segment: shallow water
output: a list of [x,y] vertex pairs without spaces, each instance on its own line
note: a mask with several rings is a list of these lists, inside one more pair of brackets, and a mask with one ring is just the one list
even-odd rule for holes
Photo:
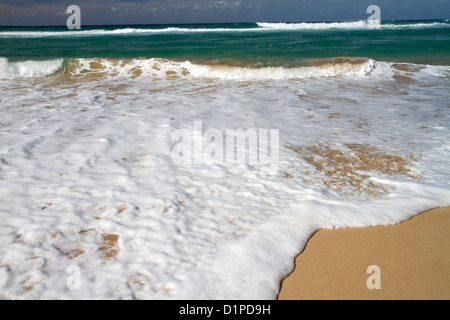
[[450,205],[450,148],[449,67],[381,61],[370,58],[337,58],[309,61],[288,68],[277,64],[257,68],[246,63],[229,65],[216,61],[151,58],[64,57],[60,59],[18,61],[0,59],[0,222],[0,296],[12,299],[60,298],[151,299],[276,299],[281,279],[292,271],[294,258],[317,229],[365,226],[396,223],[433,207]]

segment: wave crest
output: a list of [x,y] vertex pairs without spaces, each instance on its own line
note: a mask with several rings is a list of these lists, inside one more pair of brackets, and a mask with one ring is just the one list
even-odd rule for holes
[[8,79],[29,78],[40,77],[44,77],[53,74],[60,69],[63,65],[64,59],[59,59],[40,61],[30,61],[14,62],[10,62],[5,58],[0,58],[0,80]]
[[328,23],[324,22],[320,23],[309,23],[305,22],[299,23],[272,23],[258,22],[257,24],[261,27],[266,29],[287,30],[313,30],[336,29],[360,29],[369,27],[374,25],[365,21],[355,21],[353,22],[332,22]]
[[258,26],[264,29],[277,30],[317,30],[340,29],[358,30],[363,29],[416,29],[427,28],[446,27],[450,27],[450,24],[446,23],[438,22],[406,23],[394,23],[390,22],[384,23],[375,23],[371,21],[361,20],[360,21],[346,22],[328,22],[312,23],[308,22],[296,23],[273,23],[257,22]]
[[41,61],[10,62],[4,58],[0,58],[0,79],[12,79],[42,77],[52,75],[81,80],[95,80],[116,78],[125,79],[148,78],[158,80],[192,79],[201,78],[246,81],[287,80],[296,80],[320,78],[349,77],[360,77],[370,75],[377,65],[373,59],[361,58],[343,58],[310,60],[308,66],[290,67],[264,67],[258,68],[226,65],[213,63],[194,63],[190,61],[180,61],[157,58],[127,59],[108,59],[104,58],[92,59],[83,58],[66,60],[60,59]]
[[0,38],[28,38],[51,37],[102,36],[133,35],[167,34],[176,33],[223,33],[258,32],[275,31],[279,30],[283,31],[308,30],[321,30],[344,29],[353,30],[388,29],[411,29],[434,28],[450,28],[450,24],[446,19],[442,22],[399,22],[385,21],[381,24],[365,20],[342,22],[316,22],[280,23],[257,22],[240,27],[226,25],[219,27],[216,25],[208,27],[182,26],[174,26],[157,28],[151,27],[145,27],[141,28],[135,27],[123,27],[115,29],[86,29],[74,31],[67,30],[55,31],[0,31]]
[[371,59],[362,59],[338,58],[331,62],[322,63],[312,66],[295,67],[293,68],[275,67],[253,68],[225,66],[219,65],[218,66],[198,65],[193,66],[192,73],[198,77],[208,77],[235,80],[283,80],[306,79],[318,78],[341,77],[365,76],[371,73],[374,68],[375,61]]
[[359,58],[343,58],[327,59],[320,62],[314,62],[315,65],[290,68],[280,67],[266,67],[260,68],[240,67],[216,64],[194,63],[187,61],[178,61],[155,58],[148,59],[133,59],[127,60],[105,59],[77,59],[71,63],[69,68],[66,68],[66,73],[70,73],[71,77],[88,77],[107,76],[114,77],[168,79],[191,78],[203,78],[246,81],[250,80],[254,81],[263,80],[281,80],[302,79],[336,77],[344,77],[365,76],[371,73],[375,66],[375,61],[371,59]]

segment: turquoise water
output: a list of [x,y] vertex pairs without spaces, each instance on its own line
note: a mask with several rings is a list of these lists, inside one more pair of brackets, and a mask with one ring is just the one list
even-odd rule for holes
[[0,28],[0,299],[26,299],[255,300],[276,299],[282,279],[294,269],[294,260],[317,230],[395,224],[432,208],[450,205],[450,27],[449,21],[383,22],[379,27],[357,21],[340,23],[251,24],[83,27],[81,31],[68,31],[66,27],[42,28]]
[[341,57],[366,57],[378,60],[440,65],[450,65],[450,22],[446,19],[432,21],[414,21],[382,22],[380,26],[369,26],[364,21],[332,23],[265,24],[259,23],[188,25],[114,26],[94,26],[84,27],[80,30],[69,30],[65,27],[0,27],[0,57],[6,58],[10,61],[41,60],[56,58],[157,58],[192,60],[214,60],[220,63],[257,66],[280,66],[289,67],[304,64],[305,59]]

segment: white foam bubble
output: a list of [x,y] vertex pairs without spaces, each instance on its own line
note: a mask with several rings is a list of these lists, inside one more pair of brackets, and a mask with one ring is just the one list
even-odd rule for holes
[[363,20],[358,21],[348,22],[332,22],[310,23],[306,22],[298,23],[274,23],[258,22],[257,24],[261,27],[266,29],[279,30],[316,30],[339,29],[350,29],[354,30],[367,29],[410,29],[444,27],[450,27],[450,24],[436,22],[430,23],[398,23],[400,24],[386,23],[380,24],[369,21]]
[[367,29],[419,29],[423,28],[450,27],[450,24],[438,22],[424,23],[384,23],[380,24],[365,20],[346,22],[329,22],[313,23],[309,22],[291,23],[277,23],[257,22],[257,27],[243,28],[199,28],[171,27],[155,29],[153,28],[121,28],[110,30],[102,29],[67,31],[6,31],[0,32],[0,37],[6,38],[13,37],[25,38],[32,37],[65,37],[88,36],[99,36],[135,34],[153,34],[176,33],[216,33],[225,32],[229,33],[252,32],[265,32],[269,30],[282,30],[286,31],[307,30],[350,29],[354,30]]
[[372,71],[374,64],[374,60],[367,60],[366,62],[358,64],[347,63],[327,64],[321,66],[305,67],[292,68],[276,67],[254,68],[248,68],[224,66],[191,65],[190,69],[191,73],[198,77],[208,77],[232,80],[279,80],[300,79],[340,77],[366,76]]
[[60,59],[40,61],[30,61],[14,62],[10,62],[5,58],[0,58],[0,79],[10,79],[25,78],[42,77],[50,75],[54,73],[62,67],[64,59]]
[[[244,83],[225,79],[288,79],[285,69],[258,69],[203,65],[159,59],[118,60],[112,59],[81,59],[71,61],[66,69],[81,78],[58,83],[44,78],[28,84],[20,79],[1,81],[0,118],[0,246],[4,268],[0,267],[0,296],[11,299],[275,299],[281,279],[292,270],[295,256],[300,252],[311,234],[317,229],[397,223],[434,206],[450,205],[449,167],[448,81],[442,68],[402,65],[403,75],[415,77],[417,83],[402,84],[391,77],[396,68],[389,63],[365,61],[347,66],[321,66],[291,71],[295,77],[316,72],[331,74],[356,74],[371,72],[368,77],[314,77],[307,81],[248,81]],[[208,164],[186,166],[173,163],[170,156],[174,146],[171,136],[174,131],[194,132],[194,121],[202,121],[204,131],[211,129],[280,129],[279,175],[266,175],[255,166]],[[320,143],[353,159],[356,151],[347,147],[348,143],[367,144],[393,155],[408,159],[413,155],[412,172],[419,177],[361,171],[361,175],[371,175],[371,182],[386,186],[389,194],[373,197],[368,194],[344,194],[326,183],[330,177],[306,158],[286,146],[316,146]],[[342,191],[353,191],[353,185],[342,185]],[[106,76],[81,77],[97,72]],[[204,76],[213,72],[220,80]],[[267,76],[272,70],[276,76]]]
[[122,77],[128,77],[132,76],[136,77],[169,78],[177,77],[190,78],[205,78],[247,81],[252,80],[279,80],[346,77],[369,76],[375,66],[375,61],[371,59],[366,59],[360,62],[346,61],[325,63],[317,66],[288,68],[282,67],[267,67],[261,68],[239,67],[224,65],[209,65],[192,63],[189,61],[175,61],[157,58],[149,59],[118,60],[102,59],[76,59],[77,68],[72,74],[76,76],[92,72],[102,73],[109,76]]
[[18,37],[22,38],[33,37],[65,37],[88,36],[108,36],[134,34],[153,34],[176,33],[186,33],[227,32],[233,32],[264,31],[260,28],[194,28],[172,27],[157,29],[131,28],[122,28],[111,30],[100,29],[88,30],[66,31],[8,31],[0,32],[0,37],[8,38],[9,37]]
[[324,22],[320,23],[309,23],[305,22],[301,23],[271,23],[259,22],[257,23],[260,27],[269,29],[284,30],[312,30],[335,29],[357,29],[366,28],[372,26],[365,21],[356,21],[354,22],[334,22],[328,23]]

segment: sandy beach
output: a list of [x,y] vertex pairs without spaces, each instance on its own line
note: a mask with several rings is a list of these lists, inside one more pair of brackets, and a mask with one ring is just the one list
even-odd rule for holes
[[[275,11],[273,3],[261,15],[250,5],[232,6],[240,1],[215,1],[221,5],[206,6],[189,18],[185,9],[173,8],[175,16],[156,15],[165,21],[160,24],[150,18],[171,1],[145,1],[150,7],[130,12],[129,23],[117,16],[128,7],[117,7],[110,21],[106,15],[94,20],[87,0],[80,10],[88,14],[80,30],[69,29],[66,24],[71,18],[52,13],[38,25],[33,14],[8,26],[2,18],[10,11],[0,10],[0,247],[0,300],[103,300],[192,301],[306,299],[449,298],[448,221],[433,212],[430,224],[420,221],[424,215],[410,220],[418,227],[401,226],[348,230],[335,229],[394,225],[433,208],[450,206],[450,45],[450,21],[429,15],[420,4],[417,19],[407,20],[393,14],[374,25],[362,1],[351,0],[313,21],[312,6],[323,12],[323,2],[286,0]],[[22,6],[29,14],[46,8]],[[229,12],[214,20],[213,10],[224,13],[225,6]],[[143,13],[150,15],[144,24],[136,24]],[[282,282],[294,269],[297,255],[297,269],[281,288]],[[240,9],[244,20],[232,18]],[[371,231],[382,232],[372,240]],[[325,0],[334,8],[337,1]],[[295,11],[284,6],[291,2]]]
[[294,271],[283,281],[278,300],[299,300],[322,299],[351,300],[361,299],[420,300],[446,300],[450,298],[450,207],[428,211],[394,226],[382,226],[367,228],[354,228],[334,230],[320,230],[309,241],[303,252],[296,258]]

